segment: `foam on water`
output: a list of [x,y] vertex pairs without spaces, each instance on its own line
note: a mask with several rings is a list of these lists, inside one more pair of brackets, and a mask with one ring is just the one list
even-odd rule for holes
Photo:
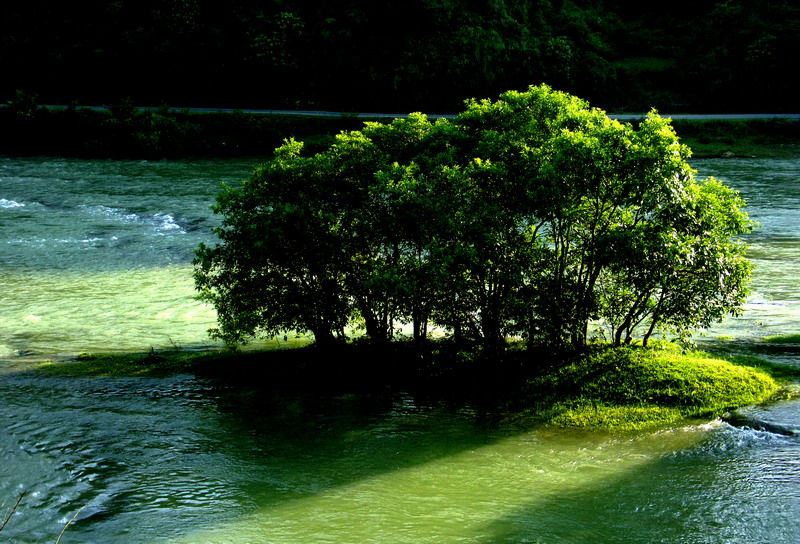
[[156,227],[157,230],[164,231],[179,231],[180,235],[186,233],[176,221],[173,214],[164,212],[150,213],[141,214],[132,212],[128,210],[100,205],[101,206],[80,206],[79,208],[85,211],[88,217],[97,217],[109,220],[111,223],[128,226],[135,225],[142,225]]
[[12,200],[8,200],[4,198],[0,199],[0,208],[14,208],[25,207],[25,204],[19,203]]

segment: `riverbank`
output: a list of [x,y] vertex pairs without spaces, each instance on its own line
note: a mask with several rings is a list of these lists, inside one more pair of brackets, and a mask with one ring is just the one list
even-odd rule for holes
[[36,371],[48,375],[81,376],[124,376],[163,377],[185,373],[220,381],[245,390],[256,388],[279,391],[299,391],[326,394],[371,393],[385,391],[404,391],[438,399],[463,401],[490,406],[505,414],[508,423],[613,429],[639,429],[694,418],[713,419],[739,407],[766,402],[786,394],[781,386],[800,379],[800,370],[786,368],[753,358],[715,356],[701,351],[684,352],[675,344],[659,343],[655,349],[595,347],[583,355],[566,357],[559,361],[543,353],[536,366],[531,365],[530,353],[512,348],[503,357],[477,357],[449,342],[432,342],[424,352],[411,343],[399,342],[386,346],[342,345],[333,352],[320,350],[312,346],[280,350],[244,352],[189,352],[174,350],[122,355],[80,355],[74,361],[42,364]]
[[147,159],[212,158],[267,156],[287,138],[302,140],[313,153],[331,144],[334,135],[343,130],[356,130],[362,128],[364,120],[344,115],[337,117],[311,117],[299,115],[256,115],[236,111],[220,113],[194,113],[166,109],[140,111],[127,102],[105,110],[82,108],[52,109],[33,107],[21,111],[14,108],[0,108],[0,154],[15,156],[50,156],[109,159]]
[[[365,121],[391,122],[391,118],[347,115],[329,116],[259,114],[238,111],[213,112],[194,112],[164,108],[153,110],[139,110],[126,101],[106,109],[74,108],[50,109],[32,104],[21,104],[0,109],[0,154],[16,156],[38,155],[89,158],[159,159],[163,158],[268,156],[287,138],[291,137],[305,142],[307,152],[314,153],[327,147],[338,132],[360,129]],[[800,121],[789,119],[740,119],[706,120],[674,119],[673,124],[682,141],[691,147],[696,158],[726,157],[771,158],[800,158]]]
[[770,158],[783,159],[800,157],[800,122],[795,120],[773,119],[692,120],[674,119],[672,123],[682,142],[692,149],[694,158]]

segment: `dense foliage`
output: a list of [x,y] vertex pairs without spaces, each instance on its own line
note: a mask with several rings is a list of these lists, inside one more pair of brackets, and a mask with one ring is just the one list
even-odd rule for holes
[[217,246],[198,249],[195,278],[202,298],[217,307],[219,327],[213,334],[234,345],[253,335],[275,336],[290,330],[311,331],[320,345],[345,337],[348,328],[360,325],[371,339],[380,343],[392,337],[399,325],[407,324],[417,340],[424,339],[432,326],[495,350],[511,335],[527,338],[530,346],[584,346],[593,335],[603,335],[616,344],[629,343],[638,335],[646,342],[657,329],[682,336],[738,310],[744,299],[750,271],[743,244],[734,237],[752,228],[738,193],[714,179],[698,180],[686,161],[690,150],[680,144],[668,121],[652,113],[636,128],[611,119],[574,96],[541,86],[503,93],[498,101],[472,101],[454,121],[441,119],[434,123],[419,113],[389,124],[367,123],[361,131],[342,132],[326,151],[303,156],[301,143],[290,139],[239,188],[225,188],[215,209],[223,218]]
[[138,104],[185,106],[219,106],[379,111],[457,112],[463,96],[494,96],[503,90],[543,82],[587,98],[606,109],[728,111],[797,110],[797,52],[800,48],[800,5],[768,0],[699,0],[669,4],[610,0],[389,0],[382,2],[359,0],[102,0],[54,3],[34,2],[3,2],[0,6],[0,104],[13,99],[16,89],[39,95],[43,103],[107,104],[128,96]]

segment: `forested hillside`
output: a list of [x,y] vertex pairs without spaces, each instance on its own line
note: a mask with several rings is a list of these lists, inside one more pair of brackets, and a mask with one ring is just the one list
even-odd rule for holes
[[20,89],[46,103],[108,104],[126,97],[141,105],[253,107],[355,111],[459,111],[463,98],[488,96],[542,82],[589,99],[592,104],[611,110],[642,111],[654,106],[663,111],[797,111],[797,53],[800,49],[800,4],[793,0],[679,0],[668,3],[625,0],[264,0],[98,0],[83,2],[4,2],[0,8],[0,103],[12,100]]

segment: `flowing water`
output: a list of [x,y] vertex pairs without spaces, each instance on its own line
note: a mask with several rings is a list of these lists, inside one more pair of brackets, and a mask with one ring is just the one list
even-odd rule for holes
[[[0,158],[0,415],[4,423],[0,448],[0,525],[20,495],[22,500],[0,536],[1,541],[24,543],[54,542],[73,516],[62,543],[150,543],[537,542],[792,543],[800,541],[800,409],[795,401],[751,410],[749,415],[787,434],[735,427],[721,422],[696,422],[651,432],[606,433],[517,428],[478,407],[432,401],[408,395],[302,395],[184,376],[159,379],[48,377],[25,371],[33,361],[84,351],[127,351],[171,346],[200,347],[210,345],[204,331],[214,323],[213,312],[192,298],[191,261],[194,246],[213,240],[210,206],[221,181],[233,184],[247,175],[255,160],[141,162]],[[716,175],[743,192],[762,228],[750,236],[757,275],[746,313],[709,331],[705,339],[734,336],[733,349],[750,349],[787,364],[799,364],[789,347],[767,352],[761,336],[800,332],[800,289],[796,286],[800,248],[800,169],[797,161],[707,160],[694,163],[702,175]]]
[[702,176],[713,176],[725,181],[743,194],[748,204],[747,211],[761,226],[745,238],[750,245],[748,255],[755,265],[752,293],[746,306],[746,313],[741,318],[730,320],[715,329],[740,339],[759,339],[765,336],[800,332],[800,286],[796,283],[800,275],[800,160],[707,159],[696,161],[694,165]]
[[0,357],[17,354],[31,357],[113,350],[137,350],[174,345],[189,346],[207,344],[206,329],[214,324],[213,311],[194,301],[190,264],[197,244],[212,241],[214,220],[209,209],[222,181],[233,185],[248,175],[255,161],[189,161],[174,162],[102,161],[0,158],[0,292],[4,293],[0,318]]

